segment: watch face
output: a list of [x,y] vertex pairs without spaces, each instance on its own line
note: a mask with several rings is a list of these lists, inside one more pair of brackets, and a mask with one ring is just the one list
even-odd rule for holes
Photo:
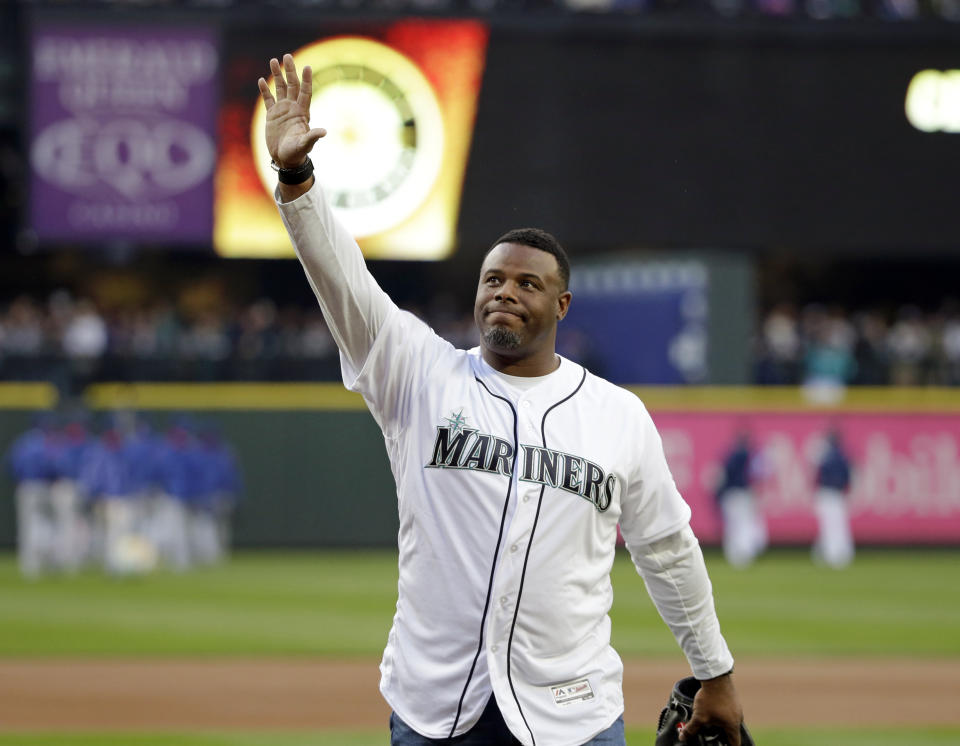
[[[360,37],[340,37],[309,45],[293,53],[299,71],[309,64],[313,72],[313,93],[310,112],[310,127],[323,127],[328,131],[311,152],[317,177],[337,215],[356,238],[371,236],[396,226],[411,216],[430,193],[440,171],[444,149],[444,128],[441,110],[431,84],[410,59],[380,42]],[[271,194],[276,182],[264,140],[265,109],[258,105],[252,124],[252,144],[260,178]]]

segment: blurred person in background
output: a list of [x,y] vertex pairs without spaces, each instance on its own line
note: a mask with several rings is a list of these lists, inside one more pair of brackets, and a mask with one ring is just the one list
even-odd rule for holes
[[188,519],[189,542],[191,557],[198,564],[212,564],[220,561],[229,554],[231,517],[241,490],[241,480],[238,462],[232,449],[222,438],[218,428],[209,422],[199,426],[199,436],[195,453],[199,483],[199,487],[195,499],[191,501]]
[[723,524],[722,546],[725,558],[734,567],[747,567],[767,548],[768,532],[753,486],[754,479],[761,473],[760,463],[761,455],[754,453],[747,430],[740,430],[731,449],[724,460],[721,481],[715,493]]
[[234,347],[236,372],[241,380],[268,380],[275,361],[281,351],[281,337],[276,304],[268,298],[260,298],[241,312],[238,333]]
[[799,378],[798,368],[801,343],[795,311],[790,304],[780,304],[771,310],[765,318],[761,328],[757,367],[755,378],[757,383],[767,385],[785,385],[797,383]]
[[3,376],[9,380],[37,380],[44,377],[36,361],[50,349],[44,327],[44,317],[41,309],[29,296],[21,295],[14,299],[0,319],[0,361],[3,365]]
[[89,451],[95,440],[89,430],[87,413],[78,410],[67,416],[58,437],[55,480],[51,487],[51,501],[54,513],[56,552],[59,566],[69,572],[76,572],[88,558],[90,546],[91,529],[84,503],[80,480],[80,475]]
[[[291,304],[287,304],[279,308],[278,315],[278,355],[285,361],[297,361],[302,357],[304,312],[300,307]],[[286,371],[280,371],[281,377],[285,379],[291,375]]]
[[129,329],[126,342],[126,369],[131,380],[168,380],[173,377],[171,362],[177,354],[181,323],[174,307],[168,302],[159,302],[133,309],[128,319]]
[[181,415],[176,418],[167,429],[162,439],[156,442],[155,481],[156,490],[150,496],[149,529],[150,537],[157,549],[159,562],[178,571],[186,570],[192,563],[189,540],[189,514],[191,505],[201,490],[202,480],[197,454],[196,424],[192,417]]
[[224,378],[223,363],[228,360],[231,353],[231,342],[224,316],[210,309],[203,309],[185,326],[179,336],[177,347],[177,353],[185,369],[187,379],[198,381],[210,381]]
[[948,384],[949,378],[949,360],[946,347],[946,337],[945,333],[949,315],[948,304],[944,303],[938,310],[927,317],[925,323],[930,336],[930,346],[922,371],[922,384],[930,386],[944,386]]
[[81,391],[87,384],[96,379],[97,369],[108,348],[108,331],[106,322],[93,303],[85,298],[75,303],[71,317],[62,332],[61,345],[63,352],[71,363],[73,386],[76,392]]
[[168,302],[159,302],[135,312],[130,342],[131,353],[140,361],[137,369],[144,373],[134,378],[149,380],[157,362],[175,353],[177,341],[180,331],[180,322],[174,306]]
[[19,296],[10,303],[4,318],[2,339],[4,352],[9,355],[16,355],[25,357],[39,355],[44,347],[44,318],[40,308],[29,296]]
[[93,512],[93,551],[108,573],[118,575],[147,572],[156,566],[156,551],[146,532],[146,506],[139,475],[142,465],[136,461],[136,450],[130,450],[128,440],[129,432],[122,417],[113,416],[97,442],[90,446],[80,473],[80,485],[86,500]]
[[59,352],[63,351],[62,340],[66,329],[74,318],[75,308],[74,296],[68,291],[61,288],[51,292],[47,298],[45,308],[46,317],[44,323],[46,333],[50,339],[54,340]]
[[805,395],[813,402],[827,403],[839,400],[844,394],[847,384],[851,382],[856,372],[856,365],[853,353],[855,332],[842,311],[836,308],[828,310],[817,304],[812,304],[804,309],[802,325],[805,341],[803,388]]
[[946,373],[948,385],[955,386],[960,385],[960,308],[952,302],[948,307],[942,333],[942,344],[946,361]]
[[883,314],[873,309],[856,314],[854,321],[857,337],[854,349],[854,356],[856,367],[855,384],[868,386],[885,385],[889,383],[889,358],[886,344],[887,324]]
[[17,539],[18,561],[21,573],[27,577],[36,577],[55,566],[56,535],[52,506],[50,502],[52,484],[55,478],[57,452],[55,422],[52,414],[45,413],[37,416],[32,427],[16,439],[11,446],[6,458],[8,470],[16,485],[14,495],[17,519]]
[[887,345],[890,357],[891,383],[900,386],[916,386],[922,382],[924,369],[931,351],[931,334],[924,322],[923,314],[917,306],[906,305],[899,310],[897,320],[888,332]]
[[854,543],[851,529],[847,499],[851,478],[851,465],[843,446],[841,435],[837,429],[833,428],[827,433],[823,446],[823,452],[817,464],[816,480],[815,509],[818,525],[818,531],[812,553],[815,562],[823,563],[835,568],[844,568],[854,559]]
[[336,380],[339,374],[339,357],[336,345],[319,309],[311,309],[304,312],[301,330],[300,351],[302,358],[303,377],[307,380]]

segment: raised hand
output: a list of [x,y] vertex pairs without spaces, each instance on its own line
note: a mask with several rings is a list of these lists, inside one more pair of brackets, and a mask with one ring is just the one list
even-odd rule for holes
[[312,91],[312,69],[308,66],[304,67],[302,82],[298,77],[292,54],[284,54],[282,68],[276,57],[269,61],[276,88],[276,97],[271,93],[269,85],[263,77],[257,81],[266,109],[265,136],[267,148],[274,162],[282,168],[295,168],[303,163],[316,142],[327,133],[324,128],[309,128],[309,114]]

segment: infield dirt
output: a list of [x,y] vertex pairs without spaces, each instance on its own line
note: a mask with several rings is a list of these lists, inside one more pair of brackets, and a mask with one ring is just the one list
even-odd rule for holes
[[[305,729],[386,727],[389,710],[379,694],[377,661],[281,660],[183,660],[0,660],[0,730],[64,730]],[[748,722],[751,726],[890,726],[922,723],[927,726],[960,724],[955,694],[960,690],[960,665],[957,661],[873,660],[761,660],[739,660],[735,675]],[[627,725],[640,727],[654,723],[674,681],[687,674],[680,662],[627,660],[624,681]]]

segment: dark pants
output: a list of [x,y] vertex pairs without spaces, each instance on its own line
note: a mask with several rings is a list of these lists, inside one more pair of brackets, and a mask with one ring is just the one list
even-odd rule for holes
[[[433,746],[438,745],[461,746],[520,746],[520,742],[512,734],[507,727],[496,703],[495,697],[491,697],[481,717],[470,731],[454,738],[430,739],[419,734],[407,725],[396,713],[392,713],[390,718],[391,746]],[[624,725],[622,715],[613,725],[587,742],[584,746],[625,746]]]

